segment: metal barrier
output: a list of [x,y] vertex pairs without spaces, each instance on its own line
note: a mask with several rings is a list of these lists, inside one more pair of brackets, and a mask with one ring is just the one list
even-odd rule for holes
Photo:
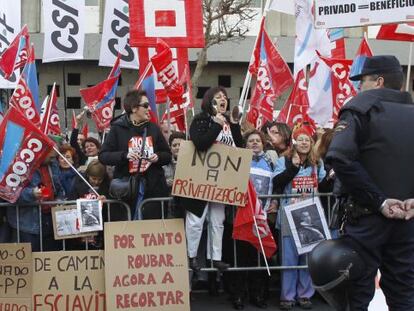
[[[319,197],[327,197],[327,210],[328,218],[327,220],[329,224],[332,217],[332,209],[334,201],[335,201],[332,193],[312,193],[310,194],[293,194],[285,195],[287,194],[267,195],[258,195],[258,199],[280,199],[301,198],[305,199]],[[233,266],[225,271],[248,271],[267,270],[266,267],[261,265],[258,259],[258,266],[252,267],[238,267],[237,262],[237,253],[236,240],[233,240],[234,260]],[[173,201],[173,197],[164,197],[160,198],[152,198],[143,200],[140,204],[138,208],[142,209],[145,204],[153,202],[159,202],[161,205],[162,213],[162,217],[165,218],[165,204]],[[307,269],[308,267],[306,264],[301,266],[269,266],[269,270],[277,270],[300,269]],[[213,262],[214,261],[210,260],[210,267],[202,268],[201,271],[211,272],[213,271],[217,271],[217,269],[213,267]],[[233,206],[232,213],[233,220],[235,215],[236,206]],[[258,258],[259,260],[262,253],[258,252]],[[211,230],[209,225],[206,230]],[[282,224],[282,226],[287,224]],[[280,245],[281,243],[277,243]]]
[[[39,214],[39,231],[40,247],[40,251],[43,251],[43,242],[42,219],[42,206],[46,205],[57,206],[61,206],[76,205],[76,200],[71,201],[67,200],[63,201],[42,201],[41,204],[37,203],[38,204],[29,203],[19,204],[4,203],[0,203],[0,208],[15,207],[16,211],[16,225],[17,239],[17,243],[20,243],[20,219],[19,214],[20,208],[30,207],[34,208],[37,204]],[[122,201],[116,200],[102,200],[103,204],[107,204],[107,212],[108,222],[112,221],[111,220],[111,204],[116,204],[120,206],[125,209],[127,217],[126,221],[131,220],[131,211],[129,205]],[[67,239],[62,239],[62,246],[64,251],[66,249],[65,240]],[[85,249],[88,250],[88,242],[86,239],[85,244]]]

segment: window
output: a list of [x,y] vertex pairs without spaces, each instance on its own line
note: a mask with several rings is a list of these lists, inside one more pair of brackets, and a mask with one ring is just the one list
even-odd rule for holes
[[[251,89],[249,86],[247,97],[247,99],[250,99],[251,97]],[[240,87],[240,93],[239,95],[241,98],[243,87]]]
[[[53,85],[47,85],[47,95],[50,95]],[[56,85],[56,89],[57,97],[60,97],[60,86],[58,85]]]
[[198,87],[198,90],[196,96],[197,99],[202,99],[204,95],[209,88],[210,87]]
[[70,109],[80,109],[81,107],[81,97],[67,97],[67,108]]
[[121,97],[116,97],[115,100],[115,104],[114,108],[115,110],[123,108],[121,106]]
[[218,85],[226,88],[230,88],[231,86],[231,76],[229,75],[219,75],[218,78]]
[[81,83],[81,74],[79,73],[68,73],[67,77],[68,85],[72,85],[79,86]]

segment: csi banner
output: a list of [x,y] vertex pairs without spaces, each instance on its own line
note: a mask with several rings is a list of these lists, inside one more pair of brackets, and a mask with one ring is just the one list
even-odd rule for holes
[[113,0],[105,2],[105,13],[99,61],[99,66],[105,66],[112,67],[117,57],[118,51],[121,55],[121,67],[133,69],[138,69],[138,62],[137,49],[130,46],[129,41],[129,5],[128,7],[129,0]]
[[44,40],[43,63],[49,62],[79,59],[83,59],[84,40],[85,28],[85,0],[43,0],[44,32]]
[[172,194],[176,196],[192,198],[239,206],[245,206],[246,195],[250,171],[250,165],[252,158],[252,154],[251,150],[231,147],[223,144],[214,144],[206,152],[197,151],[193,143],[189,141],[186,141],[181,143],[175,175],[173,183]]
[[202,10],[202,0],[129,0],[130,14],[130,24],[131,46],[142,47],[152,47],[156,46],[157,38],[161,38],[171,47],[204,47],[203,19]]
[[[9,1],[11,0],[0,0],[0,53],[3,53],[12,41],[21,30],[21,0]],[[17,83],[19,73],[17,69],[8,79],[4,79],[3,75],[0,72],[0,88],[11,89],[15,88]]]
[[414,0],[389,0],[385,1],[377,0],[315,0],[315,27],[320,28],[327,28],[350,27],[366,25],[414,21]]

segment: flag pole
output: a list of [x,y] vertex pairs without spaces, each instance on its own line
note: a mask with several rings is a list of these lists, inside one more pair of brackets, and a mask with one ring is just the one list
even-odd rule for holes
[[262,241],[258,228],[255,216],[253,212],[253,218],[256,231],[257,237],[258,237],[260,246],[265,263],[268,275],[271,276],[270,270],[269,267],[266,256],[264,251],[264,247],[263,246]]
[[170,116],[171,118],[170,105],[170,100],[168,96],[167,97],[167,103],[166,101],[167,107],[166,105],[167,113],[167,121],[168,131],[168,135],[171,135],[171,123]]
[[141,85],[147,74],[151,68],[152,63],[150,61],[145,68],[143,74],[141,75],[140,76],[136,84],[134,85],[134,89],[139,89]]
[[411,72],[412,58],[413,46],[413,42],[410,42],[409,56],[407,69],[406,86],[406,90],[408,93],[409,89],[410,79]]
[[[242,112],[244,113],[246,101],[247,93],[247,89],[249,88],[251,81],[251,74],[248,67],[247,72],[243,86],[242,92],[238,103],[239,107],[242,107]],[[272,0],[266,0],[266,4],[264,8],[264,10],[262,10],[262,17],[260,20],[260,25],[262,21],[266,16],[268,11]],[[258,41],[259,33],[256,37],[251,56],[249,63],[249,66],[252,62],[254,57],[254,50]]]
[[68,125],[67,112],[67,108],[66,89],[66,74],[65,65],[65,61],[63,61],[62,73],[63,75],[63,90],[64,108],[65,127],[65,136],[67,142],[68,140]]
[[80,173],[67,159],[56,147],[57,146],[53,146],[53,148],[62,159],[71,167],[74,171],[85,183],[97,196],[101,196],[99,194],[90,184]]

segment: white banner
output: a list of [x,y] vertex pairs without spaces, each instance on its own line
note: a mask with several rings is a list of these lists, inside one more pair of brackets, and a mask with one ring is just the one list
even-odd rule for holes
[[118,50],[121,54],[121,67],[123,68],[138,69],[138,57],[136,48],[131,48],[129,44],[129,8],[128,4],[129,0],[112,0],[105,2],[105,15],[103,29],[100,52],[99,66],[113,66],[117,56]]
[[83,59],[84,40],[85,30],[85,0],[43,0],[44,36],[43,63],[49,62],[79,59]]
[[315,27],[320,28],[352,27],[359,26],[377,24],[382,24],[400,22],[407,22],[414,21],[414,0],[388,0],[384,1],[376,0],[315,0]]
[[[21,29],[21,0],[9,1],[11,0],[0,0],[0,54],[8,47],[11,42]],[[8,89],[12,89],[16,87],[17,82],[19,74],[19,70],[16,70],[10,78],[10,80],[5,80],[0,74],[0,88]]]
[[284,13],[291,15],[295,15],[295,1],[293,0],[268,0],[272,2],[271,3],[269,7],[269,10],[272,10]]

